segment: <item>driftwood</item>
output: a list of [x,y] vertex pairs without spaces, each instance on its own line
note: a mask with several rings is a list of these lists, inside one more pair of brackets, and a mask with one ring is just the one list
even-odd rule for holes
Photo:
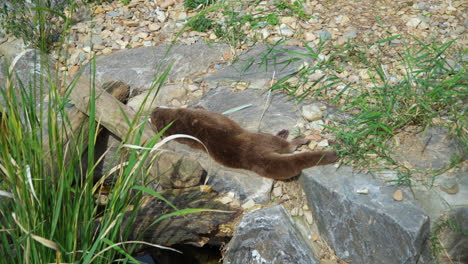
[[[179,209],[194,208],[201,208],[221,211],[209,211],[173,216],[164,219],[152,225],[153,222],[163,215],[176,211],[165,202],[154,197],[146,197],[139,208],[133,226],[132,224],[129,240],[141,240],[152,243],[169,246],[179,244],[188,244],[201,247],[210,242],[219,243],[220,241],[227,242],[233,234],[236,224],[239,220],[242,210],[239,206],[233,206],[224,204],[219,201],[220,195],[208,186],[204,185],[186,189],[174,190],[169,190],[160,192],[161,195]],[[129,211],[127,217],[131,216]],[[122,228],[126,226],[125,221]]]

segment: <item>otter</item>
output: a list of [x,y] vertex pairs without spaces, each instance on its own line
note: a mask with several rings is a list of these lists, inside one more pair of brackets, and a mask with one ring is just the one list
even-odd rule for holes
[[337,160],[337,153],[333,151],[325,151],[305,152],[288,155],[282,155],[295,151],[298,146],[309,143],[304,138],[296,138],[290,142],[286,140],[289,132],[285,130],[280,131],[277,135],[273,135],[264,133],[250,132],[240,127],[237,123],[223,115],[203,109],[176,108],[156,107],[151,114],[151,122],[159,132],[171,124],[162,136],[167,136],[175,134],[185,134],[198,138],[205,146],[192,139],[175,139],[180,143],[188,145],[192,148],[204,151],[208,150],[208,154],[217,162],[227,167],[250,170],[264,177],[281,180],[289,179],[298,175],[306,168],[333,163]]

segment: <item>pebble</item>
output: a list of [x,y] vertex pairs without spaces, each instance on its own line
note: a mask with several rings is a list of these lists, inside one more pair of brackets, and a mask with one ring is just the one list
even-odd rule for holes
[[249,199],[246,203],[242,204],[241,208],[242,207],[244,209],[249,209],[255,206],[255,202],[251,199]]
[[323,120],[318,120],[316,121],[315,121],[307,123],[306,128],[310,130],[316,130],[321,131],[325,128],[323,127],[324,123]]
[[106,14],[111,17],[119,17],[120,15],[120,13],[115,11],[108,11]]
[[278,34],[286,37],[292,37],[294,35],[294,31],[285,24],[281,24],[278,30]]
[[308,42],[316,40],[316,35],[314,33],[310,32],[304,32],[303,36],[304,40]]
[[308,105],[303,106],[302,110],[302,114],[305,119],[309,121],[314,121],[322,119],[323,115],[321,110],[320,110],[319,106],[312,104]]
[[296,207],[292,209],[290,213],[291,213],[292,216],[298,216],[299,214],[299,208]]
[[331,39],[332,36],[330,32],[326,30],[320,30],[318,33],[319,36],[322,41],[326,41]]
[[104,7],[103,9],[101,6],[97,6],[93,13],[96,14],[100,14],[105,13]]
[[158,4],[160,8],[165,9],[169,7],[174,5],[175,3],[175,1],[173,0],[164,0],[166,1],[162,1],[158,3]]
[[325,147],[329,146],[329,143],[327,139],[325,139],[321,141],[316,145],[320,147]]
[[157,31],[162,28],[161,27],[159,24],[153,23],[148,25],[148,30],[152,32]]
[[313,224],[313,216],[311,211],[304,211],[304,216],[306,220],[309,225]]
[[412,18],[405,24],[409,27],[415,28],[421,23],[421,19],[420,19],[416,17]]
[[403,199],[403,194],[402,190],[398,189],[393,193],[393,199],[396,201],[402,201]]
[[135,27],[139,25],[139,22],[137,21],[124,21],[124,25],[131,27]]
[[310,141],[309,145],[308,143],[308,148],[312,150],[314,150],[317,146],[318,142],[317,144],[317,141]]
[[232,202],[233,200],[233,198],[228,196],[223,196],[225,197],[222,197],[219,201],[224,204],[228,204]]
[[277,186],[273,188],[273,195],[276,197],[281,197],[282,193],[282,188],[281,186]]
[[370,191],[366,188],[359,188],[361,189],[357,189],[356,192],[356,193],[361,194],[368,194],[369,192]]
[[112,49],[110,48],[104,48],[102,51],[102,53],[106,55],[111,53],[112,51]]

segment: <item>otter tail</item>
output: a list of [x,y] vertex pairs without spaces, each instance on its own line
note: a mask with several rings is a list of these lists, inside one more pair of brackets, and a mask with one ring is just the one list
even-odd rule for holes
[[275,153],[269,153],[265,155],[262,155],[260,163],[253,166],[251,170],[265,177],[275,179],[285,180],[299,175],[303,169],[319,165],[324,165],[334,163],[337,159],[337,153],[334,151],[318,151],[314,152],[306,152],[290,155],[283,155]]

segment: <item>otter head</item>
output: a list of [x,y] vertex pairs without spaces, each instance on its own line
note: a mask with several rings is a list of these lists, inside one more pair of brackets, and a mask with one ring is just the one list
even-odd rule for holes
[[178,111],[174,108],[172,107],[162,106],[161,106],[154,108],[150,116],[150,122],[156,127],[157,131],[159,131],[165,127],[173,121],[174,121],[174,117],[176,116],[175,112]]

